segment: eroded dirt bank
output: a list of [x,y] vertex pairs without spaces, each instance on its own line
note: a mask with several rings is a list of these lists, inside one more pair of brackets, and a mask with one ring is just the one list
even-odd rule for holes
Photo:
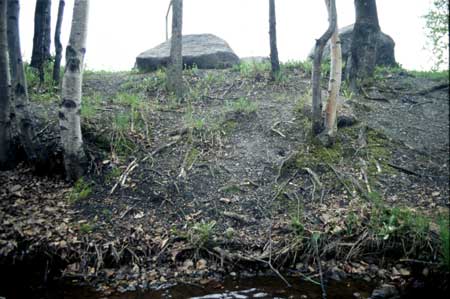
[[[223,274],[234,272],[253,274],[270,272],[280,278],[286,273],[320,282],[319,263],[324,278],[340,279],[352,275],[377,283],[388,282],[400,286],[442,271],[441,224],[448,229],[448,88],[432,89],[443,82],[410,76],[407,72],[379,73],[374,87],[365,91],[366,95],[352,96],[344,89],[342,96],[343,110],[357,117],[359,123],[340,129],[337,145],[327,150],[311,140],[309,119],[303,113],[308,107],[309,73],[300,65],[287,67],[280,82],[270,82],[263,66],[251,65],[232,70],[214,71],[186,70],[186,102],[178,103],[164,91],[164,74],[104,73],[87,73],[84,85],[83,129],[90,161],[89,174],[72,188],[59,178],[37,177],[24,165],[12,171],[0,173],[0,254],[2,263],[7,264],[45,253],[50,264],[62,269],[62,276],[91,283],[105,292],[132,290],[182,280],[202,285],[219,281]],[[36,97],[34,105],[39,112],[41,137],[50,140],[57,139],[56,97],[46,101]]]

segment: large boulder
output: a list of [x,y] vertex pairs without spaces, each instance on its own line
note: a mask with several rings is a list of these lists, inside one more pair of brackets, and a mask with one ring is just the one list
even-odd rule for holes
[[[198,68],[205,69],[214,69],[227,68],[239,63],[239,58],[233,51],[229,45],[222,39],[212,34],[196,34],[194,35],[183,35],[183,43],[182,47],[183,59],[183,64],[187,66],[191,66],[195,64]],[[154,70],[167,65],[169,61],[171,40],[169,40],[151,49],[140,54],[136,59],[136,65],[140,71],[145,71]]]
[[[387,66],[395,66],[396,64],[394,49],[395,47],[395,43],[393,39],[388,35],[380,32],[378,40],[377,52],[376,65]],[[342,56],[343,62],[346,62],[350,55],[351,50],[352,36],[354,24],[344,27],[339,30],[340,39],[341,39]],[[330,59],[330,40],[325,47],[323,55],[323,59]],[[314,53],[314,47],[308,56],[311,59],[313,59]]]

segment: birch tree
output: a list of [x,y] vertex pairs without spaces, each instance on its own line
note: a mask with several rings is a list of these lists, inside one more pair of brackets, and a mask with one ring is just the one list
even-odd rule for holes
[[86,45],[89,5],[89,0],[74,0],[74,6],[69,43],[66,48],[66,65],[62,82],[60,111],[59,116],[61,141],[64,151],[64,163],[67,180],[72,181],[77,179],[83,175],[86,159],[83,144],[80,120],[80,115],[82,91],[82,77],[83,73],[84,57],[86,50]]
[[270,47],[271,70],[271,80],[275,80],[280,71],[280,67],[279,62],[277,46],[276,25],[276,17],[275,4],[275,0],[269,0],[269,25]]
[[328,90],[329,95],[325,111],[325,134],[328,140],[327,143],[333,142],[337,132],[337,97],[338,97],[341,85],[342,71],[342,57],[341,44],[339,36],[336,5],[330,3],[336,0],[327,0],[328,13],[335,22],[335,29],[331,37],[330,49],[331,63],[330,76]]
[[325,0],[327,7],[328,12],[329,26],[324,34],[318,39],[316,41],[314,52],[313,66],[312,77],[312,130],[314,135],[317,135],[322,132],[323,128],[322,111],[322,103],[320,82],[321,80],[321,65],[323,52],[326,44],[333,34],[337,29],[336,19],[336,15],[329,13],[336,10],[335,5],[335,0]]
[[26,80],[25,77],[20,40],[19,29],[19,19],[20,5],[19,0],[7,0],[7,12],[8,18],[7,25],[9,57],[11,80],[11,104],[14,108],[15,120],[17,124],[18,133],[21,144],[24,149],[28,160],[33,163],[37,160],[37,155],[34,138],[35,139],[34,125],[30,114]]
[[166,14],[165,19],[165,28],[166,30],[165,32],[166,42],[169,38],[168,27],[169,19],[169,15],[172,5],[172,0],[170,0]]
[[11,149],[11,135],[10,104],[10,78],[9,61],[7,35],[7,0],[0,0],[0,169],[4,169],[10,167]]
[[365,79],[372,76],[375,69],[377,44],[379,39],[380,29],[377,11],[376,0],[354,0],[355,11],[356,19],[353,31],[352,39],[350,63],[349,78],[351,88],[355,93],[359,92],[359,84]]
[[183,5],[183,0],[172,0],[172,32],[171,41],[170,56],[170,60],[168,68],[167,85],[169,91],[174,92],[180,101],[183,97],[183,85],[182,72],[183,68],[182,55],[182,27]]
[[40,84],[44,83],[44,66],[46,62],[50,59],[51,29],[51,0],[36,0],[35,16],[34,23],[34,28],[33,47],[31,61],[29,65],[39,70]]
[[60,78],[60,71],[61,63],[63,48],[60,37],[65,5],[65,0],[60,0],[59,2],[57,20],[54,37],[55,51],[55,58],[53,72],[53,80],[55,84],[59,84]]

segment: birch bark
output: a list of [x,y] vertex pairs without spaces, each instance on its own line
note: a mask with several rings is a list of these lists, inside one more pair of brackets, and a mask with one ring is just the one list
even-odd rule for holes
[[64,150],[64,163],[67,181],[74,181],[83,175],[86,159],[83,144],[80,119],[80,115],[82,91],[82,86],[83,66],[86,49],[86,45],[89,5],[89,0],[75,0],[73,14],[69,43],[66,49],[66,65],[62,82],[60,110],[59,115],[61,142]]

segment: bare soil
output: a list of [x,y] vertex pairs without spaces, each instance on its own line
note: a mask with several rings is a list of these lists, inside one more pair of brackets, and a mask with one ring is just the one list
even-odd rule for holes
[[[234,271],[256,274],[268,271],[281,276],[275,269],[318,281],[321,263],[324,275],[337,279],[350,275],[358,275],[369,281],[389,281],[401,285],[412,279],[414,271],[440,271],[438,216],[448,215],[449,125],[448,87],[430,92],[426,90],[441,83],[403,73],[390,74],[378,79],[365,96],[342,97],[345,108],[356,115],[358,123],[351,127],[341,128],[335,146],[329,149],[321,147],[310,137],[310,122],[302,112],[308,100],[309,74],[296,68],[287,70],[281,82],[270,82],[266,72],[256,71],[246,75],[234,70],[186,70],[186,102],[178,103],[160,85],[160,74],[110,73],[90,73],[85,75],[84,96],[100,98],[94,113],[83,119],[83,128],[90,165],[85,180],[92,190],[87,198],[75,199],[79,192],[57,177],[37,177],[25,164],[14,170],[0,173],[0,260],[4,265],[45,252],[62,270],[63,276],[90,282],[105,292],[132,290],[180,280],[206,284],[219,280],[222,274]],[[56,102],[34,104],[39,112],[41,139],[58,140]],[[374,208],[387,212],[395,206],[414,218],[417,214],[430,220],[426,235],[416,234],[415,225],[405,224],[406,218],[398,218],[395,224],[374,216]],[[119,102],[115,99],[126,94],[139,97],[139,105]],[[126,129],[119,129],[117,115],[126,115]],[[416,270],[416,260],[425,261]],[[374,219],[382,221],[377,229]]]

